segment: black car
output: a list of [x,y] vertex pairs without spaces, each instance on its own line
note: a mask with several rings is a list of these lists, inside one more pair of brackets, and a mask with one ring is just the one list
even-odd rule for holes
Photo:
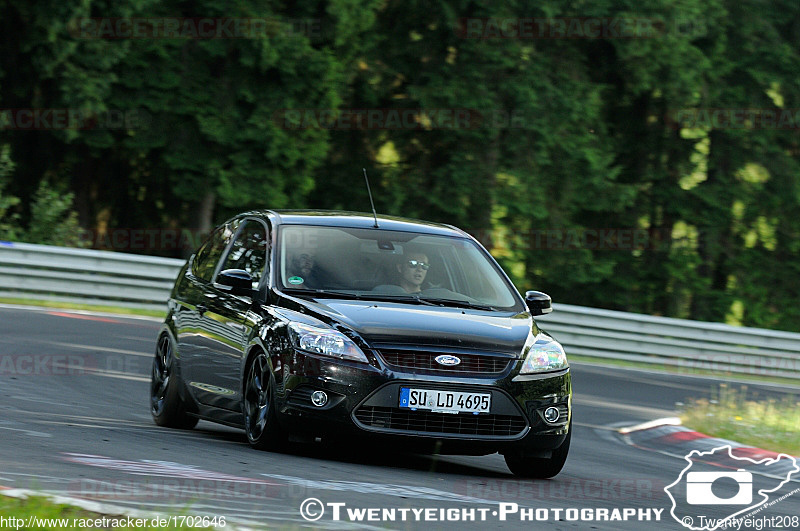
[[214,230],[181,270],[170,296],[167,315],[158,339],[151,384],[151,412],[158,425],[190,429],[200,418],[244,429],[252,447],[281,448],[288,440],[326,438],[364,441],[366,445],[400,442],[403,447],[473,455],[502,453],[512,473],[530,477],[552,477],[562,469],[568,453],[571,433],[571,376],[563,347],[539,328],[532,317],[551,311],[550,297],[531,290],[524,300],[490,254],[471,235],[451,226],[392,217],[340,212],[300,211],[253,211],[235,217]]

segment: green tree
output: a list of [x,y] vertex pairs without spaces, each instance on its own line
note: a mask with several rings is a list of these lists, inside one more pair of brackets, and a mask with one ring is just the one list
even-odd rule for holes
[[[311,198],[313,205],[363,210],[369,205],[358,174],[359,161],[374,160],[373,185],[379,211],[453,223],[475,232],[510,269],[520,285],[548,285],[559,294],[573,292],[575,286],[592,285],[613,272],[609,257],[585,252],[556,252],[536,246],[536,235],[547,228],[563,229],[596,222],[606,210],[622,209],[633,200],[635,189],[618,181],[611,142],[602,119],[604,86],[593,84],[583,48],[570,41],[535,42],[517,39],[464,39],[461,19],[545,17],[560,9],[555,2],[538,5],[534,10],[527,2],[486,2],[440,1],[436,2],[388,2],[379,13],[375,35],[345,103],[345,108],[414,109],[430,112],[434,119],[415,128],[332,132],[331,163],[318,171],[318,188]],[[435,122],[441,111],[466,112],[467,120]],[[567,266],[572,274],[562,275]]]
[[46,181],[42,181],[33,198],[31,209],[31,220],[29,228],[24,234],[22,239],[31,243],[73,247],[83,247],[87,244],[82,238],[83,231],[79,225],[77,213],[72,209],[74,196],[70,193],[50,187]]
[[7,145],[0,145],[0,240],[7,241],[15,240],[19,238],[20,230],[18,224],[18,214],[13,210],[20,202],[19,198],[5,193],[5,189],[8,185],[8,181],[14,170],[14,163],[10,156],[10,147]]
[[[244,3],[222,7],[211,1],[196,1],[190,9],[180,3],[161,3],[159,13],[165,16],[190,16],[198,11],[216,17],[258,17],[276,24],[268,36],[256,38],[174,41],[152,41],[135,43],[122,70],[114,99],[120,107],[146,108],[152,117],[147,126],[122,141],[122,149],[129,160],[137,160],[132,176],[140,187],[162,189],[167,184],[169,205],[159,213],[176,217],[183,224],[203,229],[233,213],[251,208],[303,206],[313,183],[312,171],[324,162],[329,147],[327,130],[295,130],[285,122],[286,108],[337,108],[345,81],[344,53],[372,21],[368,15],[376,1],[298,2],[291,7]],[[129,221],[135,225],[146,220]]]
[[[90,126],[22,131],[8,126],[8,111],[0,116],[0,237],[75,243],[76,218],[84,228],[206,228],[232,213],[255,207],[369,208],[360,168],[369,170],[377,207],[380,212],[448,222],[473,231],[507,267],[519,287],[548,290],[557,301],[648,313],[799,330],[800,265],[795,260],[800,250],[800,146],[792,128],[754,126],[736,128],[705,122],[685,123],[675,119],[680,110],[775,108],[789,110],[800,107],[799,4],[783,0],[616,0],[545,2],[462,0],[302,0],[290,3],[241,0],[223,5],[206,0],[80,0],[31,2],[0,1],[0,101],[5,109],[69,109],[82,113]],[[102,39],[81,34],[81,21],[91,17],[157,17],[182,19],[200,16],[270,20],[268,36],[227,39]],[[585,20],[589,18],[648,21],[652,32],[633,38],[466,38],[464,20],[539,19]],[[317,117],[338,109],[417,110],[417,126],[370,129],[298,125],[298,111]],[[584,236],[601,231],[647,231],[651,238],[638,248],[625,239],[593,246]],[[129,118],[116,126],[102,119],[108,111]]]
[[[16,153],[25,154],[18,162],[20,173],[28,178],[15,181],[12,192],[24,199],[32,198],[39,182],[45,178],[56,187],[66,183],[75,193],[75,203],[83,225],[117,227],[178,226],[204,229],[232,212],[254,207],[302,206],[313,183],[311,172],[324,161],[328,147],[327,131],[293,131],[275,117],[281,109],[337,107],[345,81],[346,59],[354,55],[359,35],[369,29],[377,1],[298,1],[291,6],[242,1],[223,6],[209,1],[178,2],[147,0],[129,0],[114,4],[102,1],[32,4],[13,2],[0,5],[0,21],[9,42],[0,61],[0,99],[10,108],[68,108],[101,117],[110,111],[134,117],[121,127],[109,127],[101,121],[95,128],[14,132],[5,135]],[[237,35],[230,39],[155,38],[151,39],[103,39],[80,31],[85,17],[153,17],[185,19],[199,16],[221,19],[259,19],[267,22],[268,34]],[[30,203],[25,201],[23,218],[31,218]]]

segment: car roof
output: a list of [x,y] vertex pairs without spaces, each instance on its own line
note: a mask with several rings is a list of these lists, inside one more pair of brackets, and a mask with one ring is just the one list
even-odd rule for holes
[[[374,216],[369,213],[344,211],[320,210],[255,210],[242,215],[267,217],[275,225],[308,225],[355,228],[374,228],[375,222]],[[462,237],[470,237],[467,233],[453,226],[413,219],[386,215],[377,215],[379,230],[387,230]]]

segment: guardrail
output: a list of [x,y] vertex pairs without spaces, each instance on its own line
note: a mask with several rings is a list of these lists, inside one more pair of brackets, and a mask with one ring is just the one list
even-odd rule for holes
[[539,325],[562,343],[569,354],[682,368],[688,372],[695,370],[709,370],[759,376],[767,376],[800,379],[800,334],[796,333],[670,318],[560,304],[555,304],[553,313],[536,318]]
[[[559,340],[570,354],[682,368],[688,372],[698,369],[753,375],[776,376],[800,380],[800,333],[786,332],[660,317],[554,303],[554,313],[536,318],[540,325]],[[175,277],[185,261],[120,253],[5,242],[0,242],[0,297],[13,297],[163,310]]]
[[167,299],[178,272],[185,262],[181,260],[111,252],[20,243],[0,242],[0,297],[9,297],[116,306],[165,311]]

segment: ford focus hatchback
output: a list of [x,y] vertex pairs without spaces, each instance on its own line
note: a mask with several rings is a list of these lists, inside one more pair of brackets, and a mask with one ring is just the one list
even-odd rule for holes
[[450,226],[391,217],[339,212],[297,211],[253,211],[236,217],[217,227],[181,270],[170,296],[167,315],[157,341],[151,384],[151,414],[158,425],[188,429],[202,419],[243,428],[252,447],[280,449],[290,440],[328,438],[373,445],[395,442],[407,448],[474,455],[502,453],[510,470],[517,475],[542,478],[557,475],[567,458],[571,433],[571,378],[563,347],[538,327],[533,317],[551,311],[550,297],[531,290],[523,299],[491,255],[469,234]]

